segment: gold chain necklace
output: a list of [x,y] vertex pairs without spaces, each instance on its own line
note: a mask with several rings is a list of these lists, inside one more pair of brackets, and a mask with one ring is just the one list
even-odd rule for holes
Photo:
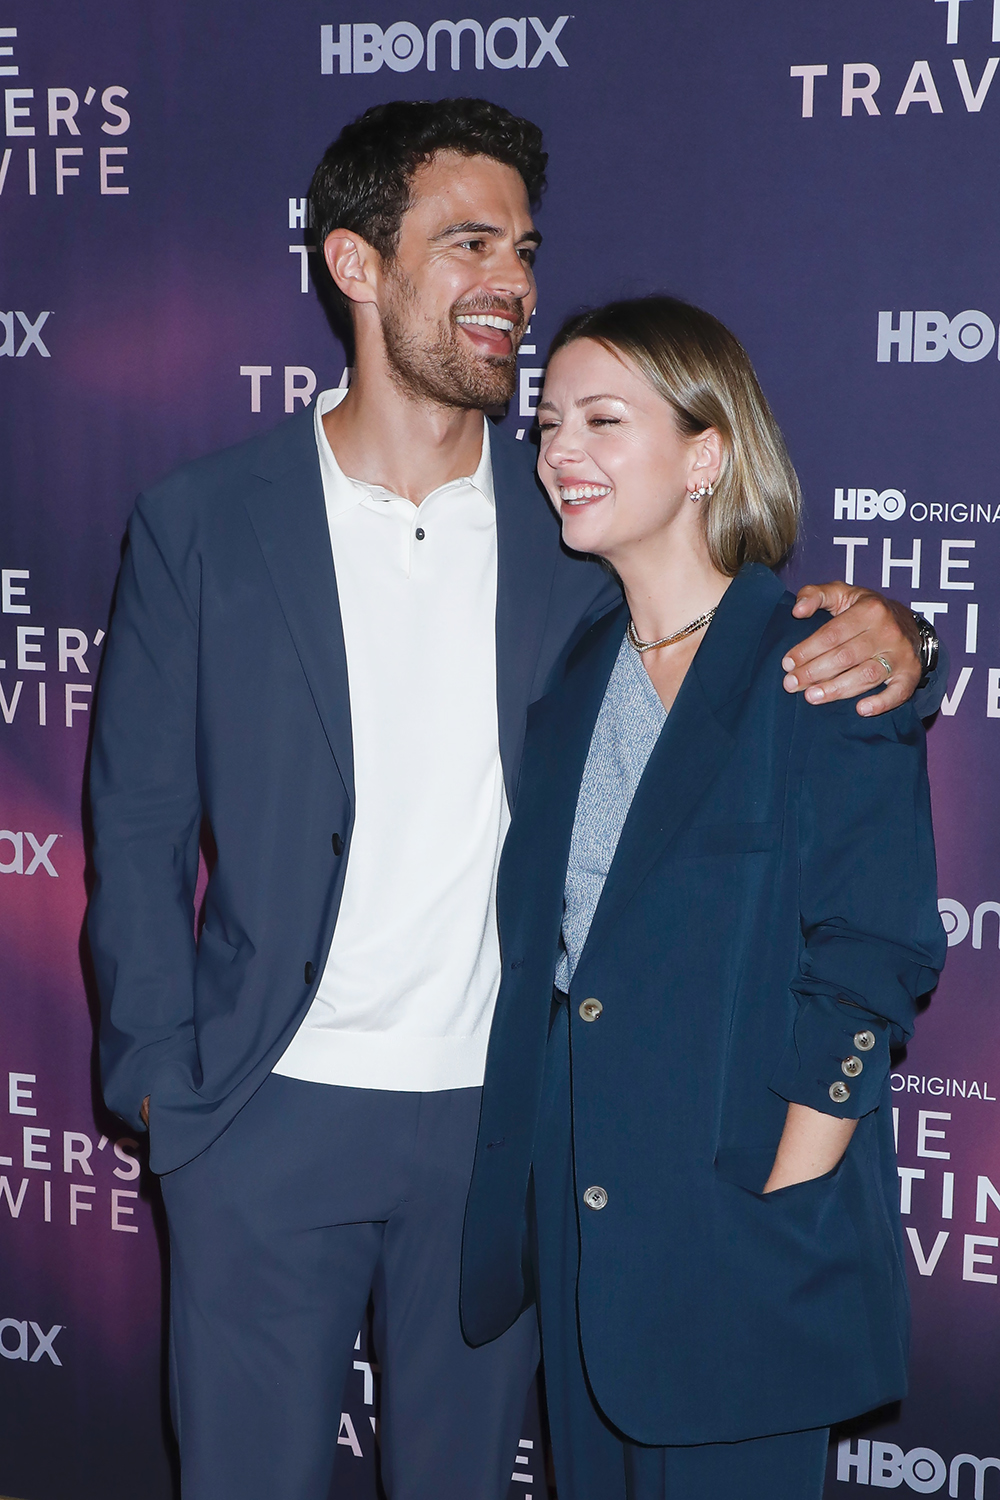
[[650,650],[673,644],[702,629],[708,625],[716,614],[718,605],[704,614],[694,619],[675,633],[653,641],[643,641],[638,636],[632,619],[630,618],[627,628],[627,637],[631,646],[641,655]]

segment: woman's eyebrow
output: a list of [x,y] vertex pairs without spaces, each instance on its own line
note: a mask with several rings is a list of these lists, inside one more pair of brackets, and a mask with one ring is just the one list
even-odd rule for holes
[[[594,403],[605,400],[613,401],[625,407],[629,404],[623,397],[609,393],[600,393],[580,398],[573,404],[577,407],[586,407]],[[546,409],[551,410],[556,410],[555,402],[548,400],[542,400],[537,405],[536,410]]]

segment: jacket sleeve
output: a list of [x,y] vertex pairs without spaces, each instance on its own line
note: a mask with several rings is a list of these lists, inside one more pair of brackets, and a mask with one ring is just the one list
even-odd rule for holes
[[88,915],[88,932],[101,1003],[100,1051],[106,1101],[111,1108],[140,1130],[139,1109],[164,1062],[193,1052],[194,898],[198,872],[201,812],[196,761],[195,715],[198,649],[197,589],[191,589],[191,551],[170,562],[163,508],[140,497],[129,524],[129,543],[121,569],[98,691],[89,785],[95,879]]
[[799,788],[800,915],[802,940],[798,972],[791,986],[797,1006],[793,1034],[769,1086],[782,1097],[837,1117],[859,1118],[879,1105],[890,1066],[890,1048],[911,1036],[918,997],[933,988],[944,961],[946,942],[937,907],[935,862],[923,727],[910,703],[873,721],[860,718],[849,701],[807,719],[811,739]]

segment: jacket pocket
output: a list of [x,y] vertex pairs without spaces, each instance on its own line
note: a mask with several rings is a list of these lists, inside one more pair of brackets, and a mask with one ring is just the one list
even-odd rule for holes
[[798,1198],[806,1202],[816,1198],[823,1198],[836,1183],[842,1173],[851,1144],[836,1165],[826,1173],[766,1193],[762,1190],[774,1163],[776,1149],[725,1149],[717,1155],[715,1166],[717,1176],[726,1182],[741,1189],[765,1205],[794,1204]]

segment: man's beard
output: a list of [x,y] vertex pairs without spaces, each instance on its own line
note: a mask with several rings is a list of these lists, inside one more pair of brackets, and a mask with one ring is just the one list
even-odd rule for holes
[[452,408],[481,410],[506,404],[513,396],[516,383],[516,349],[525,326],[521,302],[461,306],[460,312],[495,312],[512,317],[516,323],[511,335],[512,349],[508,355],[478,356],[454,322],[439,330],[431,342],[422,342],[414,331],[412,314],[418,302],[410,280],[394,273],[392,280],[397,290],[390,304],[383,309],[382,330],[390,373],[397,385],[409,394]]

